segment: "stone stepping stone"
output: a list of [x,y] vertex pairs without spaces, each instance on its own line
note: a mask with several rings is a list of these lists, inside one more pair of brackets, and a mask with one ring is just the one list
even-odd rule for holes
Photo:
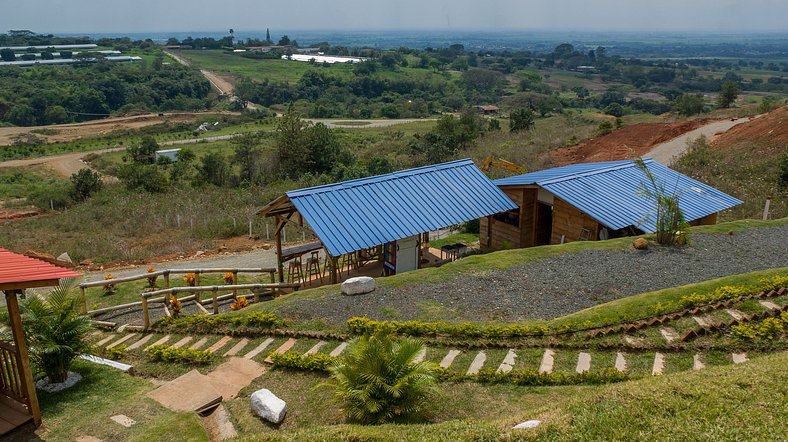
[[660,332],[667,343],[671,343],[677,339],[679,338],[679,337],[675,330],[671,328],[667,327],[660,329]]
[[426,347],[420,351],[416,356],[414,359],[414,363],[419,363],[423,362],[426,357],[426,351],[427,351]]
[[441,361],[439,365],[443,368],[449,368],[457,356],[462,353],[460,350],[450,350],[447,354]]
[[129,428],[137,423],[135,420],[125,415],[120,414],[122,415],[119,415],[111,416],[110,419],[120,425],[124,427]]
[[159,345],[162,345],[166,343],[171,339],[171,335],[166,335],[146,348],[146,350],[149,348]]
[[710,327],[711,327],[711,324],[707,318],[697,317],[698,316],[693,316],[693,320],[700,326],[705,328]]
[[517,356],[513,349],[509,349],[504,359],[498,368],[497,372],[506,373],[512,371],[516,362],[516,358]]
[[274,342],[274,338],[268,338],[252,350],[243,356],[246,359],[251,359],[255,357],[264,351],[270,344]]
[[305,356],[307,355],[311,355],[319,352],[320,349],[327,344],[327,342],[322,340],[317,343],[304,354]]
[[193,370],[173,380],[168,382],[156,389],[147,393],[147,396],[158,402],[165,407],[177,411],[192,411],[201,412],[213,408],[222,401],[222,395],[208,376],[201,374],[197,370]]
[[107,346],[106,349],[110,349],[118,346],[136,336],[135,334],[129,334]]
[[154,335],[145,335],[139,340],[127,347],[127,350],[134,350],[141,347],[143,345],[152,339]]
[[238,354],[249,343],[249,339],[243,337],[240,341],[224,354],[225,357],[232,356],[234,356]]
[[703,362],[700,354],[694,354],[693,359],[693,370],[701,370],[705,368],[705,364]]
[[581,374],[590,371],[591,357],[590,353],[584,352],[580,352],[578,355],[578,359],[576,369],[576,373]]
[[[289,338],[289,339],[273,352],[274,353],[282,354],[288,351],[293,347],[296,342],[296,338]],[[269,356],[263,361],[270,364],[273,363],[273,362]]]
[[544,353],[541,361],[539,369],[539,373],[544,373],[548,374],[552,373],[553,369],[555,352],[551,349],[547,349]]
[[102,339],[95,344],[96,346],[100,347],[108,343],[117,337],[117,335],[113,334]]
[[626,358],[624,353],[618,352],[616,356],[615,363],[615,368],[620,372],[625,372],[627,369],[627,363]]
[[759,300],[759,304],[768,310],[779,310],[781,307],[774,303],[770,301],[766,300]]
[[486,355],[484,351],[480,351],[476,356],[472,362],[466,373],[466,374],[471,375],[475,375],[480,371],[484,364],[486,360]]
[[252,359],[234,357],[221,364],[213,371],[207,374],[207,378],[213,386],[222,396],[223,400],[228,400],[237,397],[238,393],[255,379],[267,371],[267,368]]
[[172,345],[172,348],[180,348],[184,346],[194,339],[190,336],[186,336]]
[[207,351],[210,353],[214,353],[223,347],[230,341],[232,340],[232,336],[225,336],[208,348]]
[[738,321],[743,321],[748,319],[748,316],[744,313],[738,310],[734,309],[726,309],[725,312],[731,316],[733,318]]
[[652,369],[652,375],[662,375],[665,367],[665,357],[663,353],[657,352],[655,355],[654,361]]
[[189,349],[193,350],[197,350],[204,346],[207,343],[208,339],[207,337],[203,337],[189,347]]
[[629,336],[631,335],[624,335],[624,340],[627,344],[635,346],[639,345],[643,343],[643,339],[639,337]]
[[732,353],[731,355],[733,363],[736,364],[740,364],[748,361],[748,359],[746,353]]
[[335,357],[337,357],[342,354],[343,351],[347,348],[348,344],[349,343],[343,342],[342,341],[335,349],[330,352],[330,356]]

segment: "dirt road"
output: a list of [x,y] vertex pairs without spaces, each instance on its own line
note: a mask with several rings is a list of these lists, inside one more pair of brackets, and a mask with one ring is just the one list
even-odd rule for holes
[[688,148],[688,144],[703,135],[707,138],[709,142],[713,141],[716,136],[740,124],[748,122],[761,116],[742,118],[734,120],[726,120],[718,121],[707,124],[661,144],[657,146],[643,156],[650,157],[656,161],[664,165],[669,166]]

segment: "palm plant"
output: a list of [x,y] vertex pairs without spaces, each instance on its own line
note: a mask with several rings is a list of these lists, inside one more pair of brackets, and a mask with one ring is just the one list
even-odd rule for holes
[[640,157],[634,160],[636,165],[645,175],[648,180],[648,184],[641,184],[640,193],[645,196],[654,200],[656,205],[655,224],[656,232],[656,240],[658,244],[666,246],[672,246],[682,241],[686,241],[686,230],[687,224],[680,206],[679,201],[680,196],[678,192],[668,193],[663,184],[658,182],[645,163]]
[[417,355],[425,349],[423,343],[413,338],[404,338],[396,341],[384,333],[379,333],[374,335],[361,337],[353,341],[343,357],[329,369],[334,381],[326,384],[335,388],[335,395],[349,420],[366,424],[378,424],[388,422],[402,422],[419,416],[427,409],[430,397],[434,391],[435,376],[429,365],[423,362],[414,362]]
[[90,345],[87,340],[87,334],[94,328],[89,317],[80,314],[77,298],[71,294],[75,284],[75,280],[64,280],[43,299],[37,296],[29,296],[20,303],[22,322],[30,351],[31,360],[49,379],[53,384],[65,381],[72,362],[79,354],[90,350]]

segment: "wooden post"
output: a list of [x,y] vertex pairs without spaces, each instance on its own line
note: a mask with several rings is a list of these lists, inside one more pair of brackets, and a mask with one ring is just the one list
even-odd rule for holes
[[260,290],[259,288],[256,288],[252,290],[254,302],[257,303],[259,302],[259,298]]
[[218,287],[217,289],[216,286],[212,292],[213,314],[215,315],[219,314],[219,310],[217,297],[218,293]]
[[164,288],[166,289],[170,288],[170,272],[168,269],[164,274]]
[[84,287],[80,287],[80,292],[81,314],[87,314],[87,313],[86,292]]
[[23,331],[18,303],[17,295],[23,292],[20,290],[6,290],[5,295],[8,312],[9,322],[12,331],[17,352],[18,362],[19,374],[22,379],[23,386],[34,424],[37,428],[41,423],[41,413],[37,397],[30,364],[28,349],[25,340]]
[[[143,326],[144,330],[148,330],[150,326],[150,320],[149,311],[148,300],[144,295],[142,298],[143,321]],[[167,304],[165,300],[165,310]],[[167,297],[165,294],[164,298],[167,299]]]
[[332,261],[331,277],[331,281],[333,285],[338,283],[338,258],[329,255],[329,257]]
[[[232,271],[233,277],[232,281],[233,285],[237,285],[238,283],[238,274],[237,270],[233,272]],[[233,292],[234,298],[237,298],[237,289],[234,289]]]
[[280,216],[276,216],[276,220],[277,226],[275,233],[276,246],[277,264],[278,278],[280,283],[284,283],[284,271],[282,257],[282,230],[284,222]]

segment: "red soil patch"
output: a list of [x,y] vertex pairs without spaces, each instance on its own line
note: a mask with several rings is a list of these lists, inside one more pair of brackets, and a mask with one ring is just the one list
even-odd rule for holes
[[712,148],[721,149],[742,143],[772,145],[777,146],[788,147],[788,106],[784,106],[767,114],[736,126],[715,138],[711,144]]
[[629,159],[634,155],[643,155],[650,151],[657,145],[670,140],[710,122],[710,119],[699,119],[690,121],[666,123],[642,123],[624,127],[602,136],[588,140],[577,145],[558,149],[550,153],[554,161],[560,165],[590,162]]
[[9,220],[25,218],[32,217],[39,215],[40,211],[36,209],[0,209],[0,221],[5,220]]

